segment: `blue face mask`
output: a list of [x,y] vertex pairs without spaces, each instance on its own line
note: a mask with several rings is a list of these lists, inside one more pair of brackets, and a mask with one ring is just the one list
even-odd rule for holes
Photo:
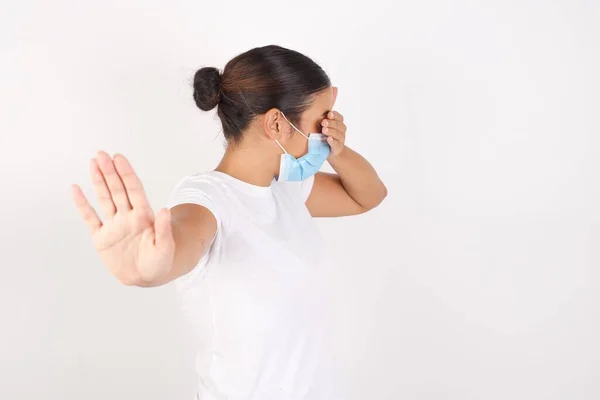
[[276,142],[284,152],[281,156],[280,168],[278,181],[301,181],[317,173],[328,157],[330,153],[330,147],[327,141],[327,136],[320,133],[311,133],[309,137],[295,127],[282,112],[283,116],[298,133],[308,140],[308,153],[297,159],[287,152],[277,140]]

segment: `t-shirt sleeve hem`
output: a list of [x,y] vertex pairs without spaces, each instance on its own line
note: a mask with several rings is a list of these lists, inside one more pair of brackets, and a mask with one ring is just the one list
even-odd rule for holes
[[217,232],[219,231],[223,221],[218,208],[207,192],[200,187],[197,187],[192,180],[187,178],[180,181],[173,190],[167,202],[167,208],[171,209],[177,205],[188,204],[193,204],[203,206],[211,212],[217,221]]

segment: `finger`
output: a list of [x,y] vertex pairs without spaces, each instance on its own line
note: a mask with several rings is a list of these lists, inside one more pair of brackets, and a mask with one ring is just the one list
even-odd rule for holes
[[335,139],[331,137],[327,137],[327,143],[328,143],[331,149],[331,153],[334,154],[338,154],[341,149],[343,149],[344,143]]
[[116,170],[112,159],[106,152],[100,151],[97,156],[98,164],[108,186],[111,196],[116,207],[117,211],[124,212],[130,210],[131,206],[124,186],[119,175]]
[[125,188],[127,196],[133,208],[146,209],[150,209],[150,206],[144,191],[142,183],[136,174],[133,168],[125,156],[118,154],[114,155],[114,165],[119,176],[120,176]]
[[343,122],[344,120],[344,119],[343,115],[336,111],[333,111],[333,110],[328,113],[327,118],[330,119],[338,120]]
[[331,129],[326,127],[322,129],[322,133],[329,137],[331,137],[335,139],[336,140],[344,142],[345,138],[345,133],[337,130],[335,129]]
[[102,226],[101,221],[96,212],[91,206],[88,201],[80,187],[77,185],[72,185],[72,196],[75,204],[79,212],[83,219],[86,223],[91,233],[93,234],[99,230]]
[[174,242],[171,223],[171,214],[169,209],[163,208],[157,212],[155,223],[155,246],[160,249],[168,249]]
[[112,218],[116,212],[116,208],[107,185],[103,175],[99,167],[96,159],[92,159],[90,163],[90,170],[92,182],[94,186],[95,191],[98,198],[103,215],[107,218]]
[[321,123],[322,126],[325,127],[338,130],[339,131],[346,132],[347,127],[346,126],[342,121],[329,119],[324,119]]

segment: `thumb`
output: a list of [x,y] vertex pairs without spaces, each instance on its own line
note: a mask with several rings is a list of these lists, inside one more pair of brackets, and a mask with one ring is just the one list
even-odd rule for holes
[[155,247],[162,249],[166,249],[171,246],[174,240],[173,235],[171,223],[171,214],[169,208],[164,208],[159,210],[156,216],[155,223]]

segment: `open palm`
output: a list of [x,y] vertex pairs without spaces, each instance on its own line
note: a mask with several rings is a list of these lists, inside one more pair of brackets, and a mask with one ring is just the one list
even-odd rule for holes
[[106,153],[102,151],[91,162],[90,169],[92,181],[105,219],[101,221],[97,213],[90,205],[87,199],[78,185],[73,185],[72,193],[73,199],[82,217],[88,225],[94,245],[101,259],[115,277],[125,284],[145,286],[167,274],[172,266],[175,248],[170,220],[169,209],[161,209],[155,216],[149,204],[141,182],[126,158],[118,154],[113,159]]

